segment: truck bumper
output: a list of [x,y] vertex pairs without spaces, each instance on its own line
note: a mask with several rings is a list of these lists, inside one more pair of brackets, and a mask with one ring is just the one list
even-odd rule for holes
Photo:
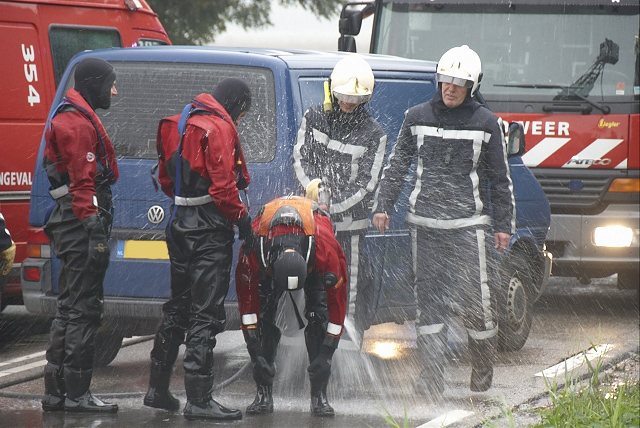
[[[614,273],[626,270],[638,270],[640,266],[639,237],[640,232],[639,223],[639,210],[638,205],[611,204],[600,214],[591,216],[581,215],[552,215],[550,228],[546,243],[547,249],[553,253],[554,276],[577,276],[600,277],[608,276]],[[597,227],[621,226],[631,229],[633,236],[630,246],[623,247],[597,246],[594,240],[594,232]]]

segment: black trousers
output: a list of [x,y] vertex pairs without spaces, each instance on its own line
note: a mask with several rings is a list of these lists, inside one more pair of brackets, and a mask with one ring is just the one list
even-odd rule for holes
[[[58,199],[44,229],[53,244],[54,253],[61,262],[61,268],[58,283],[59,292],[57,302],[57,311],[50,330],[49,346],[46,352],[46,358],[49,364],[77,372],[92,370],[95,333],[101,323],[103,308],[103,282],[106,271],[87,267],[87,260],[89,237],[87,231],[72,211],[70,194]],[[111,215],[108,209],[100,217],[106,232],[110,229]],[[107,201],[110,205],[110,196]]]
[[487,353],[492,353],[493,340],[489,340],[497,334],[498,320],[496,311],[499,274],[495,251],[493,247],[494,239],[493,234],[488,227],[474,227],[458,229],[419,228],[413,230],[412,251],[415,279],[415,290],[418,310],[416,326],[419,346],[424,353],[423,360],[426,365],[440,365],[444,363],[447,340],[446,336],[450,311],[454,311],[460,315],[469,337],[473,341],[487,347]]
[[[319,355],[322,344],[326,335],[328,320],[327,299],[324,287],[314,271],[307,276],[304,287],[304,293],[305,301],[304,308],[297,308],[301,317],[306,318],[305,337],[305,343],[310,363]],[[276,287],[274,282],[268,276],[260,283],[259,290],[261,306],[259,326],[261,334],[261,343],[264,358],[273,366],[281,334],[276,324],[276,317],[278,310],[278,305],[284,292]],[[285,299],[290,297],[286,294]],[[286,304],[293,304],[291,301]]]
[[[224,330],[226,318],[224,304],[229,286],[233,253],[232,246],[234,239],[233,227],[212,202],[201,206],[178,206],[166,229],[171,268],[171,297],[163,306],[163,317],[157,331],[151,358],[161,363],[163,369],[170,369],[175,362],[180,344],[186,339],[186,349],[184,359],[185,379],[200,379],[200,383],[213,384],[213,349],[216,343],[216,335]],[[197,389],[205,395],[207,387]]]

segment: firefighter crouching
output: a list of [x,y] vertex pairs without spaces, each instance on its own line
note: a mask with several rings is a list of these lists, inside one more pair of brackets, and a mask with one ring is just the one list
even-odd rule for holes
[[172,370],[181,344],[186,343],[184,359],[184,378],[187,401],[183,412],[186,419],[242,419],[240,410],[226,408],[211,398],[214,381],[213,368],[213,349],[216,343],[216,335],[223,331],[225,322],[224,302],[229,287],[233,254],[234,224],[239,228],[239,239],[252,240],[251,218],[239,195],[239,190],[248,187],[249,177],[236,126],[251,106],[251,93],[246,83],[240,79],[228,78],[218,83],[211,94],[201,93],[179,114],[160,120],[157,141],[159,164],[158,178],[163,191],[174,200],[166,231],[166,239],[171,265],[171,297],[163,306],[163,318],[158,328],[152,350],[149,389],[144,399],[145,406],[178,411],[180,403],[168,390]]
[[257,393],[254,401],[247,408],[247,414],[261,414],[273,412],[272,386],[275,374],[274,362],[281,332],[276,323],[276,315],[279,301],[292,303],[301,329],[304,325],[295,297],[282,294],[303,292],[305,299],[304,315],[307,323],[304,334],[310,364],[308,370],[311,387],[311,413],[316,416],[334,416],[334,411],[327,399],[327,386],[331,371],[331,361],[342,333],[347,301],[347,271],[344,253],[335,236],[331,222],[311,199],[292,196],[273,200],[264,206],[252,225],[257,237],[255,248],[251,248],[247,240],[243,243],[236,272],[236,283],[243,333],[253,365],[253,377],[257,385]]

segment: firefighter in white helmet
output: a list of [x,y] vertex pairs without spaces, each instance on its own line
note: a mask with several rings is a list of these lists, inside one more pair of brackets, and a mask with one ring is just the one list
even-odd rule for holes
[[304,115],[294,148],[293,166],[298,183],[305,194],[327,208],[336,229],[338,239],[346,255],[349,269],[349,305],[347,317],[354,321],[361,344],[362,333],[369,327],[371,318],[370,307],[372,295],[372,268],[369,260],[365,258],[362,249],[365,234],[369,225],[369,212],[368,205],[372,200],[382,170],[387,138],[385,133],[366,107],[373,94],[375,83],[374,75],[370,66],[360,55],[348,54],[335,65],[325,89],[325,103],[308,108]]
[[415,385],[416,391],[437,399],[445,388],[443,375],[447,342],[448,311],[451,307],[458,308],[468,335],[468,349],[472,366],[470,385],[471,391],[485,391],[491,386],[498,328],[496,308],[498,288],[497,251],[503,252],[510,244],[510,235],[515,232],[515,206],[507,161],[505,140],[501,120],[472,98],[480,84],[482,74],[480,58],[472,49],[465,45],[448,50],[438,62],[436,78],[439,87],[431,101],[408,109],[397,142],[383,173],[374,207],[373,225],[382,233],[387,229],[396,198],[401,193],[407,171],[414,160],[417,166],[406,221],[412,228],[412,252],[418,312],[416,321],[417,341],[424,370]]

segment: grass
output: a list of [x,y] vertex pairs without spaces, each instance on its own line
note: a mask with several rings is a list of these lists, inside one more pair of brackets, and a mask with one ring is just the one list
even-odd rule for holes
[[540,411],[541,423],[533,426],[535,428],[560,427],[605,427],[609,428],[626,427],[640,427],[640,384],[636,374],[635,380],[627,376],[620,379],[615,378],[608,382],[605,375],[600,381],[601,363],[599,359],[594,366],[588,361],[590,374],[586,381],[571,381],[566,387],[559,391],[555,384],[547,385],[551,402],[551,406]]
[[[567,372],[564,386],[560,389],[555,380],[552,382],[545,378],[545,383],[551,404],[537,410],[541,422],[527,425],[531,428],[617,428],[640,427],[640,375],[638,369],[639,355],[635,354],[629,361],[621,363],[608,373],[603,373],[602,358],[597,359],[594,363],[585,358],[588,369],[587,378],[573,379]],[[517,414],[503,401],[500,411],[501,415],[492,420],[488,420],[483,423],[483,428],[506,427],[510,428],[523,427],[517,423]],[[408,428],[408,419],[405,405],[403,425],[396,421],[385,407],[381,405],[384,411],[381,415],[388,425],[394,428]]]
[[[545,383],[551,404],[537,410],[541,421],[528,427],[534,428],[577,427],[614,428],[640,427],[640,381],[637,368],[639,355],[635,355],[630,363],[636,369],[626,370],[626,363],[606,375],[602,373],[601,358],[594,364],[587,360],[589,372],[587,377],[581,380],[567,378],[564,387],[560,389],[555,381],[551,382],[545,378]],[[513,412],[505,403],[502,407],[499,419],[506,423],[499,426],[517,427]],[[482,427],[497,427],[494,421],[486,421]]]

